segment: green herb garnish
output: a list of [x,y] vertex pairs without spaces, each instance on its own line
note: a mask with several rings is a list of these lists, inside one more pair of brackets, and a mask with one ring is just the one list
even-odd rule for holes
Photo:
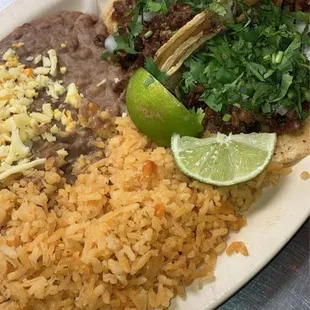
[[149,38],[153,35],[153,31],[150,30],[144,34],[145,39],[146,38]]
[[[110,57],[120,52],[123,52],[131,54],[136,54],[135,45],[135,38],[141,34],[144,28],[143,24],[143,20],[140,20],[144,13],[159,14],[166,15],[170,6],[176,1],[173,0],[138,0],[135,4],[134,8],[131,11],[127,12],[126,17],[130,17],[130,23],[126,29],[120,29],[114,36],[117,43],[117,46],[113,53],[105,52],[101,57],[105,59]],[[213,0],[183,0],[179,3],[187,4],[192,7],[193,11],[201,11],[207,8],[213,11],[222,16],[226,14],[226,10],[224,6],[220,3],[216,1],[212,2]],[[144,35],[145,38],[149,38],[153,35],[153,31],[147,31]]]
[[166,73],[159,70],[156,64],[152,58],[150,57],[146,57],[145,64],[144,66],[146,70],[162,84],[164,85],[167,77]]
[[[271,0],[265,0],[262,4],[251,9],[248,13],[248,19],[240,24],[227,25],[228,30],[224,35],[220,35],[207,42],[203,47],[186,60],[181,85],[183,95],[189,94],[197,84],[202,84],[205,90],[200,99],[213,110],[220,113],[226,122],[227,116],[227,105],[237,105],[241,108],[265,115],[269,115],[281,109],[289,110],[294,109],[302,120],[306,115],[302,109],[302,103],[307,100],[309,81],[309,62],[304,52],[305,47],[309,45],[309,38],[307,34],[309,23],[305,13],[299,12],[293,13],[285,11],[273,4]],[[304,31],[299,33],[296,23],[297,19],[308,22]]]
[[[130,54],[136,54],[135,45],[135,38],[141,34],[143,30],[143,24],[140,17],[143,16],[143,13],[152,13],[161,14],[165,15],[168,11],[168,7],[171,5],[172,1],[170,0],[138,0],[135,5],[134,9],[128,12],[126,16],[131,18],[129,25],[126,29],[119,29],[118,33],[114,35],[115,41],[116,39],[117,46],[113,53],[105,52],[102,54],[102,58],[106,59],[110,57],[119,52],[124,52]],[[146,39],[152,36],[152,31],[148,31],[145,35]]]
[[134,42],[132,37],[130,36],[129,36],[125,38],[123,37],[115,37],[115,38],[117,45],[116,51],[123,51],[130,54],[136,54],[136,52],[134,48]]
[[[150,0],[148,1],[144,1],[145,3],[145,12],[159,13],[160,12],[165,15],[168,11],[168,6],[170,5],[171,1],[167,1],[163,0],[157,1]],[[140,2],[142,2],[141,0]]]
[[202,125],[202,122],[205,116],[204,110],[202,108],[198,108],[198,109],[193,108],[189,110],[197,119],[200,125],[201,123]]
[[222,117],[223,121],[228,122],[230,121],[231,117],[231,115],[230,114],[226,114]]
[[222,4],[218,2],[213,2],[211,3],[207,6],[205,7],[209,10],[214,12],[218,15],[220,16],[224,16],[227,12],[227,11],[223,4]]
[[196,11],[200,11],[207,8],[208,6],[212,1],[213,0],[181,0],[178,2],[189,5],[190,6]]

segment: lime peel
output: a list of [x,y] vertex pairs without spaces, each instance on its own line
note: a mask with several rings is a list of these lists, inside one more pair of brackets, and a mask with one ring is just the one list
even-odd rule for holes
[[148,72],[144,68],[139,68],[132,76],[128,84],[126,92],[126,104],[129,115],[136,126],[140,131],[160,146],[170,146],[171,137],[175,131],[182,136],[200,136],[203,132],[203,128],[197,117],[194,115],[180,102],[157,80]]
[[211,184],[217,186],[229,186],[245,182],[254,178],[260,174],[265,169],[272,157],[276,142],[276,133],[260,133],[232,135],[226,135],[218,133],[215,137],[200,139],[189,137],[181,137],[177,134],[173,135],[171,141],[172,152],[177,166],[183,173],[201,182]]

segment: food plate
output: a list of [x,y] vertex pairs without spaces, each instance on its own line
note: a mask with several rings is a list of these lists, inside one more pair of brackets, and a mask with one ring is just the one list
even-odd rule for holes
[[[217,278],[215,282],[204,285],[202,289],[198,291],[196,283],[188,288],[186,299],[177,298],[173,299],[170,309],[190,309],[194,310],[213,309],[223,302],[241,287],[273,258],[276,254],[294,234],[310,214],[310,203],[309,181],[304,181],[299,177],[302,171],[309,170],[310,164],[309,156],[293,166],[293,172],[281,180],[280,184],[276,187],[265,190],[264,195],[246,214],[248,225],[237,234],[231,234],[227,242],[238,241],[243,241],[248,248],[249,256],[235,255],[229,258],[225,253],[219,257],[215,272]],[[1,26],[0,33],[0,39],[10,32],[17,26],[40,16],[61,10],[72,10],[90,13],[96,13],[97,8],[96,1],[77,0],[73,1],[57,0],[47,0],[40,2],[36,0],[18,0],[0,13]],[[7,4],[14,1],[3,1]]]
[[206,310],[216,308],[245,284],[271,260],[278,252],[290,239],[310,215],[310,210],[308,186],[308,182],[304,181],[300,178],[300,173],[309,167],[310,163],[309,156],[297,164],[294,168],[292,173],[281,180],[280,184],[275,188],[266,189],[263,196],[246,214],[248,225],[238,233],[230,236],[228,242],[243,240],[249,250],[249,256],[236,255],[228,258],[225,254],[219,256],[215,272],[217,278],[215,282],[204,286],[201,291],[195,290],[193,285],[188,291],[187,298],[184,302],[179,297],[172,301],[173,309],[181,309]]

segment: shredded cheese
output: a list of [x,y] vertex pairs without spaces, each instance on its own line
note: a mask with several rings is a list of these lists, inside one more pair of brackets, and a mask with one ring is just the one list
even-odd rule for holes
[[33,61],[35,65],[36,64],[39,64],[42,60],[42,55],[40,54],[36,56]]
[[51,62],[49,57],[43,56],[42,60],[43,64],[43,67],[51,67]]
[[[66,93],[66,103],[76,108],[80,107],[82,96],[73,82],[67,89],[62,85],[62,81],[53,79],[57,74],[57,63],[58,63],[56,51],[52,49],[47,52],[48,56],[42,55],[38,55],[35,57],[30,56],[25,60],[32,61],[37,67],[28,69],[26,65],[20,63],[14,49],[10,48],[2,55],[2,59],[5,63],[0,65],[0,181],[13,174],[22,173],[29,169],[33,168],[44,163],[46,159],[39,159],[31,161],[31,148],[35,140],[42,139],[51,142],[56,140],[55,134],[61,134],[60,129],[52,121],[58,121],[62,122],[67,133],[75,130],[76,123],[73,119],[70,110],[59,111],[59,109],[53,110],[51,103],[45,102],[42,106],[40,111],[30,112],[28,110],[38,96],[40,90],[45,91],[50,98],[50,102],[60,101],[60,97]],[[58,155],[62,159],[66,156],[67,152],[63,149]],[[12,47],[17,48],[22,45],[16,44]],[[60,71],[64,72],[64,68]]]
[[25,146],[21,139],[19,135],[19,129],[17,128],[13,118],[8,119],[8,123],[10,123],[12,135],[11,136],[11,142],[8,155],[7,156],[5,160],[6,164],[11,164],[16,161],[17,161],[26,157],[30,152],[29,148]]
[[2,181],[8,177],[14,174],[18,173],[22,173],[37,166],[44,164],[46,161],[46,159],[38,159],[27,163],[21,164],[17,166],[14,166],[8,169],[4,172],[0,173],[0,181]]
[[65,74],[67,71],[67,67],[61,67],[60,69],[60,73],[63,74]]
[[46,75],[50,73],[51,69],[52,68],[46,67],[38,67],[33,70],[33,71],[35,75]]
[[15,43],[12,43],[12,47],[15,48],[19,48],[23,46],[24,46],[24,42],[19,42]]
[[58,63],[56,51],[53,49],[52,49],[47,52],[49,56],[50,60],[51,67],[50,72],[50,73],[54,78],[57,74],[57,61]]
[[72,83],[68,86],[67,93],[67,97],[66,95],[65,103],[67,103],[71,105],[76,108],[79,108],[81,104],[81,95],[80,95],[76,86],[74,83]]

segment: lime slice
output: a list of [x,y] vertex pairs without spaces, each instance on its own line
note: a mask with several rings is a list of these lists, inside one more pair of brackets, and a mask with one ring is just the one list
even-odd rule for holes
[[126,92],[126,103],[128,112],[132,120],[139,130],[160,146],[170,146],[171,138],[174,132],[182,136],[200,136],[203,131],[203,129],[196,116],[188,110],[159,82],[148,72],[141,67],[134,73],[129,82]]
[[227,186],[236,184],[250,180],[260,174],[271,160],[276,141],[276,134],[272,133],[246,134],[231,135],[227,136],[219,133],[216,137],[201,139],[190,137],[181,137],[177,134],[174,134],[171,141],[172,151],[177,165],[180,170],[187,175],[202,182],[218,186]]

